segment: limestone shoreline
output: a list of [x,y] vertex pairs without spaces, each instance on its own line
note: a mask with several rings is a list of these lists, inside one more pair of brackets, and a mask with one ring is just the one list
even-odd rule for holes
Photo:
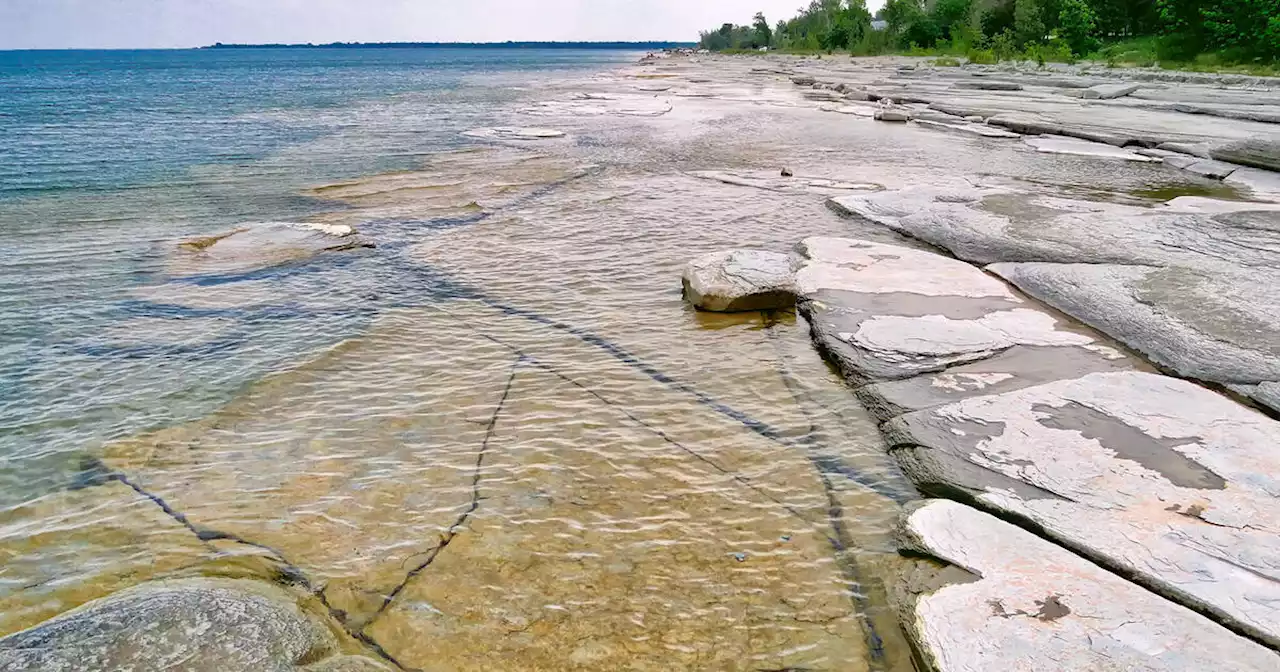
[[[431,282],[366,300],[390,313],[366,342],[345,343],[261,385],[213,417],[106,447],[72,489],[5,515],[12,539],[48,518],[107,528],[136,546],[51,532],[39,542],[108,579],[53,573],[33,550],[4,577],[34,597],[3,596],[22,630],[0,639],[0,670],[111,669],[127,665],[322,671],[412,669],[847,669],[1270,670],[1280,668],[1280,486],[1276,304],[1280,285],[1280,209],[1275,82],[1149,72],[937,67],[921,59],[768,58],[653,58],[617,71],[561,82],[490,127],[466,133],[478,146],[417,171],[316,188],[307,195],[341,204],[312,222],[255,226],[198,246],[173,244],[174,279],[138,292],[168,306],[274,305],[271,269],[363,254]],[[399,482],[392,473],[370,480],[352,446],[314,444],[324,483],[277,484],[288,506],[244,496],[298,456],[268,442],[292,422],[321,435],[370,433],[391,456],[412,436],[445,436],[448,457]],[[827,375],[816,356],[796,374],[777,321],[793,302],[814,345],[837,370],[884,439],[885,464],[841,452],[854,423],[839,401],[806,399]],[[421,398],[385,424],[316,394],[360,350],[363,395],[397,384]],[[709,280],[685,283],[690,297],[713,309],[756,311],[759,327],[680,310],[674,258],[696,257]],[[860,557],[856,545],[880,543],[846,511],[865,499],[901,515],[898,543]],[[746,342],[760,363],[780,362],[781,380],[722,374],[713,361]],[[670,287],[662,302],[596,325],[593,311],[644,295],[612,289]],[[213,630],[249,633],[239,650],[188,634]],[[660,264],[600,259],[669,247]],[[628,345],[631,332],[710,325]],[[131,506],[147,512],[128,523],[108,515]],[[765,289],[744,301],[719,299],[759,284]],[[736,328],[760,341],[703,336]],[[490,256],[501,245],[521,252],[496,264]],[[239,446],[248,433],[263,439],[260,453]],[[461,376],[461,394],[430,381]],[[606,297],[565,309],[566,296]],[[396,504],[395,530],[376,511]]]
[[[877,104],[875,119],[961,130],[1003,126],[1045,151],[1166,164],[1219,180],[1244,170],[1255,187],[1250,200],[1225,201],[1182,196],[1152,208],[996,188],[916,188],[831,198],[831,207],[846,216],[881,225],[959,258],[856,239],[818,238],[801,241],[793,251],[794,293],[816,343],[880,420],[890,451],[929,500],[903,513],[903,550],[927,554],[969,572],[971,578],[907,597],[902,622],[929,670],[1270,669],[1280,663],[1280,574],[1280,485],[1274,447],[1280,440],[1274,397],[1280,326],[1274,319],[1280,291],[1280,221],[1271,187],[1280,154],[1280,136],[1256,126],[1232,129],[1242,140],[1138,133],[1112,108],[1080,126],[1080,106],[1034,97],[954,103],[955,90],[1020,91],[1027,85],[1098,93],[1081,99],[1112,100],[1140,92],[1142,84],[1091,84],[1080,72],[1056,73],[971,68],[951,73],[916,62],[895,67],[900,83],[868,82],[865,71],[803,60],[779,71],[795,84]],[[1267,94],[1238,93],[1236,102],[1263,106],[1251,114],[1170,106],[1172,112],[1272,122]],[[1236,80],[1195,79],[1224,88]],[[1125,631],[1132,623],[1145,623],[1141,634]],[[1055,144],[1054,136],[1086,139]]]

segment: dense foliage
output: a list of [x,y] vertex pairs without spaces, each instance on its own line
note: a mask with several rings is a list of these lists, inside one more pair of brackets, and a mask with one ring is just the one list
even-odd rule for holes
[[702,34],[701,47],[717,50],[772,48],[795,51],[849,51],[859,55],[893,50],[938,49],[982,57],[1000,58],[1015,54],[1069,58],[1093,53],[1104,44],[1148,37],[1161,59],[1184,60],[1212,51],[1232,61],[1272,63],[1280,60],[1280,0],[887,0],[877,17],[886,23],[882,30],[875,30],[864,0],[814,0],[794,18],[771,26],[761,13],[749,27],[726,24],[718,30]]

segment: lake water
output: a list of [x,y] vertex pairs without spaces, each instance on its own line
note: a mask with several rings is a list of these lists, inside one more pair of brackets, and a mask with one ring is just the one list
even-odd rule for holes
[[[678,275],[690,256],[734,245],[786,250],[803,236],[851,233],[816,194],[749,189],[691,175],[692,169],[775,162],[780,154],[822,166],[833,143],[876,151],[871,133],[827,124],[813,108],[803,129],[780,117],[741,114],[761,100],[794,112],[799,94],[734,83],[714,97],[667,98],[661,81],[607,72],[637,55],[615,52],[394,50],[0,53],[0,636],[24,628],[85,602],[149,580],[189,575],[246,576],[290,585],[360,653],[411,669],[733,669],[909,670],[912,665],[881,584],[902,568],[889,532],[901,504],[915,497],[884,453],[875,425],[814,350],[792,314],[702,315],[682,302]],[[228,273],[191,271],[182,240],[278,221],[353,225],[374,247]],[[501,124],[564,127],[569,138],[529,144],[478,141],[461,131]]]
[[459,131],[489,123],[493,109],[523,97],[537,82],[634,58],[634,54],[604,51],[449,50],[445,49],[343,50],[263,50],[0,52],[0,325],[0,502],[54,486],[63,457],[139,430],[206,412],[241,384],[356,330],[364,315],[334,314],[298,318],[310,325],[300,332],[287,316],[276,316],[266,332],[292,335],[265,351],[249,352],[235,345],[270,337],[255,327],[194,348],[126,343],[115,337],[133,318],[165,312],[160,306],[141,306],[128,292],[160,270],[157,244],[247,221],[293,220],[319,210],[318,204],[297,194],[303,187],[352,176],[410,168],[424,155],[463,145]]

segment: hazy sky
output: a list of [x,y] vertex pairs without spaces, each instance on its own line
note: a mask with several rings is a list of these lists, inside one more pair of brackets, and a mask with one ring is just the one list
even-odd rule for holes
[[[190,47],[222,42],[228,43],[372,41],[627,40],[696,40],[698,31],[729,21],[746,24],[756,11],[764,11],[772,24],[795,13],[808,0],[0,0],[0,49],[69,48]],[[873,0],[868,6],[879,6],[883,0]]]

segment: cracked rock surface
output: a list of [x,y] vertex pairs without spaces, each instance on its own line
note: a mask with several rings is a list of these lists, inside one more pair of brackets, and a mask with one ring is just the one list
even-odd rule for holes
[[956,502],[934,499],[905,514],[902,533],[906,547],[945,561],[971,573],[970,581],[953,583],[919,596],[909,607],[904,621],[931,669],[941,672],[982,672],[1018,669],[1056,672],[1099,671],[1180,671],[1222,669],[1263,672],[1280,666],[1280,655],[1227,629],[1186,608],[1176,606],[1050,542],[992,516]]
[[1201,611],[1274,646],[1280,643],[1280,507],[1276,507],[1280,458],[1271,448],[1280,440],[1280,422],[1186,381],[1142,372],[1097,373],[1006,393],[968,399],[934,409],[909,413],[890,421],[885,429],[893,450],[911,479],[928,491],[957,493],[983,507],[1042,528],[1046,535],[1085,556],[1136,579],[1162,595]]

